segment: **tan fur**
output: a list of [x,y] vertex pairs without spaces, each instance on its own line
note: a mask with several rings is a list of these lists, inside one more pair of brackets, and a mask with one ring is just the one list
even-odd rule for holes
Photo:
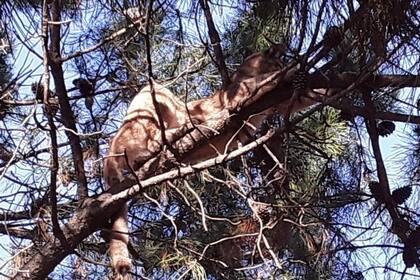
[[[161,132],[157,115],[151,97],[150,87],[146,86],[133,100],[128,109],[127,114],[120,129],[112,140],[108,154],[104,162],[104,175],[107,187],[112,192],[120,191],[119,184],[124,178],[125,174],[129,173],[131,168],[139,169],[138,162],[142,162],[149,158],[161,148]],[[163,120],[167,137],[178,128],[189,123],[205,123],[209,116],[223,108],[226,98],[221,94],[214,97],[191,102],[186,105],[173,95],[170,91],[159,84],[154,84],[155,94]],[[131,269],[131,263],[127,247],[128,242],[127,209],[122,209],[113,219],[112,231],[109,236],[110,242],[110,253],[113,268],[117,274],[123,274]],[[226,142],[215,138],[213,147],[217,147],[218,151],[208,147],[199,150],[185,162],[195,162],[200,159],[207,158],[215,154],[224,152],[224,146]]]
[[[157,115],[151,97],[150,87],[148,86],[141,90],[133,100],[128,109],[127,114],[120,129],[111,142],[109,153],[104,162],[104,176],[108,187],[111,192],[120,192],[119,184],[130,169],[127,163],[135,170],[141,167],[139,163],[150,157],[161,148],[161,132]],[[221,91],[210,97],[194,101],[184,104],[167,89],[159,84],[155,84],[154,89],[165,128],[166,136],[174,132],[179,128],[191,123],[205,124],[208,119],[224,109],[233,106],[242,96],[228,96],[228,91]],[[288,100],[251,117],[239,132],[228,131],[210,140],[207,145],[202,145],[192,151],[183,159],[183,163],[195,163],[236,148],[238,146],[238,142],[244,144],[249,141],[250,135],[254,135],[264,119],[273,114],[284,114],[289,104]],[[127,209],[123,208],[114,218],[110,238],[110,255],[112,259],[112,266],[117,274],[123,274],[131,269],[131,263],[127,247],[128,240]],[[232,76],[232,82],[238,83],[245,79],[281,69],[282,65],[279,61],[279,56],[268,51],[250,56],[245,61]],[[311,98],[304,97],[295,104],[291,112],[296,111],[315,103]],[[128,159],[128,163],[124,156],[124,152]]]
[[232,74],[231,81],[234,83],[236,83],[244,80],[250,78],[266,73],[273,72],[282,68],[284,65],[282,57],[286,51],[286,47],[283,45],[274,45],[266,51],[262,52],[255,53],[247,57],[237,70]]

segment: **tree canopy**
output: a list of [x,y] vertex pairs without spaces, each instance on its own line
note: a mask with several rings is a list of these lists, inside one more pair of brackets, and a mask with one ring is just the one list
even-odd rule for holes
[[[420,197],[420,75],[419,0],[299,1],[205,0],[186,1],[164,0],[85,1],[77,0],[0,0],[0,275],[16,279],[112,279],[106,241],[110,221],[125,202],[129,204],[130,252],[135,264],[129,276],[135,279],[390,279],[420,279],[420,216],[418,204]],[[102,171],[109,144],[122,122],[129,103],[140,90],[154,81],[166,86],[185,103],[223,92],[239,94],[244,98],[207,123],[206,134],[197,127],[188,128],[197,141],[191,141],[184,128],[124,179],[122,192],[107,192]],[[272,112],[246,145],[191,166],[179,163],[178,158],[198,148],[211,138],[248,125],[249,118],[282,102],[288,104],[285,112]],[[281,64],[275,71],[250,78],[232,88],[232,74],[251,54],[268,52],[274,46],[282,46]],[[300,100],[304,89],[332,89],[333,95],[316,98],[317,104],[294,113],[288,109]]]

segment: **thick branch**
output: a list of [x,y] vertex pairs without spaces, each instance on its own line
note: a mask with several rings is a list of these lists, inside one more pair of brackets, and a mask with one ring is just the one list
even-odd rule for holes
[[[394,121],[408,123],[416,124],[420,124],[420,116],[417,116],[405,114],[390,112],[386,112],[376,111],[374,114],[374,118],[376,119]],[[350,104],[342,102],[343,103],[332,104],[333,107],[351,113],[352,116],[359,115],[357,116],[362,116],[366,118],[368,118],[369,114],[364,109],[359,107],[353,106]]]
[[[388,178],[384,162],[382,156],[379,143],[379,136],[376,125],[375,117],[375,108],[369,92],[364,90],[363,95],[363,99],[365,103],[365,109],[367,114],[366,121],[367,129],[371,140],[372,148],[376,163],[378,176],[381,190],[384,200],[385,206],[389,213],[394,223],[399,225],[403,225],[401,216],[397,209],[396,204],[391,195]],[[406,234],[409,228],[407,224],[407,228],[401,227],[396,227],[397,231],[395,232],[401,240],[405,241],[407,238]]]
[[[29,99],[21,100],[13,99],[11,100],[2,100],[2,101],[5,105],[16,106],[32,106],[36,104],[38,104],[36,99]],[[104,90],[100,90],[96,91],[91,95],[92,97],[101,95],[118,91],[125,90],[129,89],[129,86],[118,86],[120,87],[112,88],[108,88]],[[87,98],[83,95],[73,95],[75,96],[68,97],[69,101],[76,100]],[[49,103],[54,104],[58,104],[58,99],[55,97],[51,97],[50,96]],[[68,92],[72,92],[70,91],[79,90],[76,88],[72,88],[67,91]]]
[[[21,271],[31,271],[31,279],[46,279],[48,275],[65,257],[73,252],[74,248],[82,242],[88,236],[99,228],[103,227],[105,222],[107,221],[107,217],[111,217],[115,209],[120,209],[124,202],[115,203],[105,208],[103,206],[104,201],[108,200],[110,196],[109,194],[104,194],[96,199],[86,199],[84,203],[66,225],[64,226],[62,230],[67,242],[67,246],[63,248],[61,242],[57,239],[52,239],[39,250],[39,248],[28,249],[28,253],[31,257],[28,262],[21,269]],[[22,273],[18,273],[13,279],[27,279],[26,275]]]
[[0,224],[0,233],[10,236],[20,238],[26,239],[33,240],[34,236],[34,233],[30,230],[23,228],[24,227],[9,226],[5,224]]
[[150,93],[155,111],[157,116],[161,133],[162,141],[161,145],[167,146],[168,144],[166,137],[164,121],[163,122],[162,113],[159,104],[157,100],[156,95],[154,84],[151,50],[150,37],[150,21],[151,23],[153,1],[150,0],[147,14],[146,25],[146,33],[144,37],[145,41],[146,49],[146,53],[147,65],[149,85],[150,89]]
[[[9,211],[0,211],[0,220],[6,222],[15,222],[21,220],[28,220],[32,221],[36,215],[44,205],[46,203],[45,199],[42,199],[33,201],[31,205],[29,205],[30,210],[18,211],[19,212]],[[76,202],[67,202],[62,204],[57,204],[58,212],[67,213],[61,217],[67,219],[72,211],[77,207],[78,203]]]
[[66,242],[62,232],[61,231],[58,219],[57,206],[57,172],[59,167],[58,154],[57,129],[53,118],[54,110],[49,101],[50,97],[49,82],[50,78],[48,66],[49,62],[48,55],[48,6],[44,2],[43,9],[42,35],[43,37],[43,65],[44,69],[43,78],[44,79],[43,86],[44,91],[43,94],[43,102],[49,126],[49,131],[51,142],[52,163],[50,173],[50,184],[49,189],[51,208],[51,216],[54,235],[60,239],[61,243],[65,246]]
[[141,181],[141,185],[135,185],[117,194],[113,195],[111,199],[105,203],[104,208],[107,203],[114,203],[123,200],[127,200],[145,190],[145,188],[153,186],[169,180],[170,180],[185,176],[190,175],[208,168],[214,166],[218,165],[244,154],[269,141],[276,132],[273,130],[269,130],[265,135],[250,143],[238,149],[226,154],[220,155],[215,157],[193,165],[174,169],[168,172],[149,178],[145,180]]
[[[49,55],[49,61],[57,95],[59,100],[61,115],[62,113],[62,121],[65,127],[73,131],[77,131],[75,123],[75,118],[70,105],[64,80],[60,49],[60,29],[61,25],[53,25],[51,28],[51,45]],[[69,139],[72,151],[72,155],[78,184],[78,195],[80,199],[87,198],[88,194],[87,182],[84,169],[84,164],[80,140],[79,136],[70,131],[66,130],[66,134]],[[60,1],[54,1],[51,7],[52,20],[59,22],[61,18],[60,13],[61,12]]]

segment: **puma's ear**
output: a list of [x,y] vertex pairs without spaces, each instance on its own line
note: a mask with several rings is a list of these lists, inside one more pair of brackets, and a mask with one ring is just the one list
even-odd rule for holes
[[377,126],[378,133],[381,137],[382,136],[386,137],[393,133],[396,127],[394,123],[390,121],[381,121]]

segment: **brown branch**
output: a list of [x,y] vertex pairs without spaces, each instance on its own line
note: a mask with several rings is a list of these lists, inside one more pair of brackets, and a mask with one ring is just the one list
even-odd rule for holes
[[[115,210],[121,208],[123,204],[114,204],[107,208],[102,207],[103,202],[109,198],[110,194],[104,194],[96,199],[86,199],[83,204],[75,213],[75,214],[63,228],[63,233],[67,241],[68,246],[64,247],[58,239],[54,239],[44,245],[41,252],[35,248],[26,252],[31,256],[21,269],[21,271],[31,271],[31,279],[45,279],[52,270],[68,255],[87,237],[99,228],[106,226],[106,217],[111,217]],[[19,273],[12,279],[27,279],[26,273]]]
[[[4,165],[13,157],[13,153],[7,150],[5,147],[1,146],[0,147],[0,161],[1,159],[4,163]],[[0,166],[1,168],[3,164],[0,164]]]
[[[396,204],[391,195],[388,178],[384,162],[382,156],[379,143],[379,136],[376,125],[375,114],[375,107],[370,94],[369,90],[363,90],[363,99],[365,103],[365,109],[367,115],[365,119],[367,128],[371,141],[374,157],[376,162],[377,172],[381,190],[384,200],[385,206],[389,213],[394,224],[402,225],[405,224],[403,219],[397,209]],[[408,222],[406,227],[394,227],[394,233],[404,242],[407,238],[406,234],[409,229]]]
[[15,221],[19,220],[32,219],[36,211],[28,210],[26,211],[15,212],[9,211],[4,211],[0,212],[0,219],[3,221]]
[[240,156],[248,152],[265,143],[272,138],[275,133],[279,133],[284,129],[279,129],[279,131],[269,130],[267,133],[256,140],[240,148],[226,154],[223,154],[196,164],[184,167],[176,168],[172,170],[162,174],[140,181],[141,185],[135,185],[123,191],[112,196],[112,198],[104,204],[104,208],[107,203],[114,203],[121,200],[127,200],[132,197],[143,191],[148,187],[154,186],[163,182],[177,178],[186,176],[195,173],[213,166],[219,165],[227,161]]
[[[29,204],[30,210],[27,210],[15,212],[9,210],[0,212],[0,221],[15,222],[21,220],[32,220],[40,210],[44,206],[46,202],[44,198],[42,198],[31,202],[30,206]],[[62,204],[58,204],[57,207],[60,211],[66,213],[63,218],[67,218],[71,215],[70,211],[77,207],[77,202],[67,202]]]
[[[16,156],[12,161],[8,162],[13,154],[8,151],[4,150],[4,152],[7,152],[7,154],[2,155],[3,151],[0,146],[0,159],[5,161],[3,162],[5,163],[0,163],[0,168],[4,167],[7,164],[14,164],[22,160],[24,160],[28,159],[32,157],[36,157],[37,159],[37,156],[43,153],[46,153],[50,151],[49,147],[38,150],[34,150],[25,154],[21,154],[20,156]],[[59,148],[69,145],[68,141],[67,143],[62,143],[57,146]],[[9,159],[7,161],[2,158],[4,156],[6,160],[9,155],[10,155]]]
[[349,18],[339,27],[333,27],[327,31],[322,41],[311,48],[309,48],[305,56],[308,57],[312,52],[317,50],[321,45],[322,47],[316,55],[308,62],[307,69],[309,69],[317,64],[321,60],[327,56],[332,49],[340,45],[344,37],[344,32],[358,25],[360,21],[360,19],[364,17],[367,11],[365,5],[362,4],[355,13],[351,14]]
[[[299,23],[298,29],[300,30],[300,33],[298,37],[298,41],[297,52],[298,54],[302,49],[302,48],[304,41],[305,36],[308,28],[307,23],[309,18],[308,7],[308,1],[303,1],[302,6],[299,11],[300,19],[301,19]],[[317,17],[317,22],[321,21],[321,17]],[[322,9],[320,9],[320,12],[322,12]]]
[[[376,119],[394,121],[408,123],[416,124],[420,124],[420,116],[411,115],[391,112],[388,112],[376,111],[374,115],[375,120]],[[332,107],[348,112],[352,115],[356,115],[361,116],[367,118],[369,115],[364,108],[353,106],[348,103],[342,102],[340,103],[336,103],[332,104],[331,103]]]
[[14,225],[0,224],[0,233],[10,236],[18,238],[33,240],[34,236],[34,234],[32,230],[29,230],[22,227],[17,227]]
[[[20,100],[12,99],[14,100],[2,100],[2,101],[5,105],[16,106],[32,106],[38,103],[36,99],[32,99]],[[113,92],[118,91],[130,89],[130,87],[128,86],[119,86],[119,87],[104,89],[105,90],[95,91],[91,96],[93,97]],[[76,95],[74,96],[68,97],[69,101],[76,100],[84,99],[86,97],[83,95]],[[49,102],[50,103],[54,104],[58,104],[58,99],[55,97],[50,97]],[[77,90],[78,90],[75,86],[74,88],[70,88],[67,92],[71,92]]]
[[[61,30],[61,25],[54,25],[50,27],[51,39],[51,43],[49,53],[49,64],[51,68],[51,73],[53,77],[57,96],[59,101],[61,114],[62,114],[62,121],[65,127],[73,131],[77,131],[75,123],[75,118],[70,105],[65,84],[60,50]],[[65,132],[69,140],[71,146],[72,154],[78,185],[77,192],[80,200],[88,197],[88,193],[87,182],[84,169],[84,164],[82,150],[79,136],[71,131],[65,130]],[[53,21],[59,22],[61,19],[61,10],[60,1],[54,1],[51,5],[51,16]]]
[[43,65],[44,69],[43,78],[44,79],[43,84],[43,101],[49,127],[49,131],[51,142],[52,164],[50,171],[50,184],[49,189],[51,209],[51,217],[54,235],[58,238],[63,246],[67,246],[67,243],[63,233],[60,228],[57,210],[57,174],[59,166],[58,155],[57,128],[54,122],[53,115],[54,117],[54,109],[49,102],[51,92],[49,89],[49,81],[50,77],[49,72],[48,38],[48,6],[45,0],[43,6],[42,28],[43,46]]
[[[320,5],[318,14],[316,18],[317,18],[312,36],[311,42],[310,42],[308,50],[314,50],[318,49],[315,43],[318,36],[320,27],[323,20],[322,14],[323,14],[325,6],[328,2],[325,0],[323,0]],[[304,4],[307,7],[301,8],[305,10],[304,21],[302,29],[298,48],[298,52],[300,52],[304,41],[305,32],[302,30],[307,28],[306,21],[309,16],[308,10],[308,3],[306,0]],[[332,46],[328,37],[328,33],[326,33],[325,38],[321,41],[323,48],[324,52],[326,51],[324,56],[328,53]],[[308,61],[309,56],[311,55],[312,51],[307,51],[301,60],[302,65],[301,66],[307,70],[310,69],[305,65]],[[338,46],[343,38],[339,38],[341,39],[335,41],[334,44]]]
[[214,23],[213,19],[207,0],[199,0],[200,5],[204,13],[206,20],[208,28],[208,32],[213,49],[215,55],[216,65],[221,75],[223,87],[226,88],[230,83],[229,73],[228,73],[224,58],[223,52],[221,46],[221,42],[220,37]]
[[[360,85],[363,87],[368,87],[376,89],[391,87],[393,88],[420,87],[420,75],[371,75],[365,82]],[[321,73],[316,73],[308,76],[308,86],[313,89],[320,88],[345,88],[355,81],[356,77],[355,73],[349,73],[329,75],[325,75]],[[2,102],[7,105],[14,106],[31,106],[37,103],[35,99],[30,99],[28,100],[3,100]],[[115,91],[127,89],[127,85],[122,87],[107,89],[95,92],[94,96],[100,95]],[[76,100],[84,98],[84,96],[73,96],[67,99]],[[55,103],[59,101],[53,97],[48,101],[51,103]]]

